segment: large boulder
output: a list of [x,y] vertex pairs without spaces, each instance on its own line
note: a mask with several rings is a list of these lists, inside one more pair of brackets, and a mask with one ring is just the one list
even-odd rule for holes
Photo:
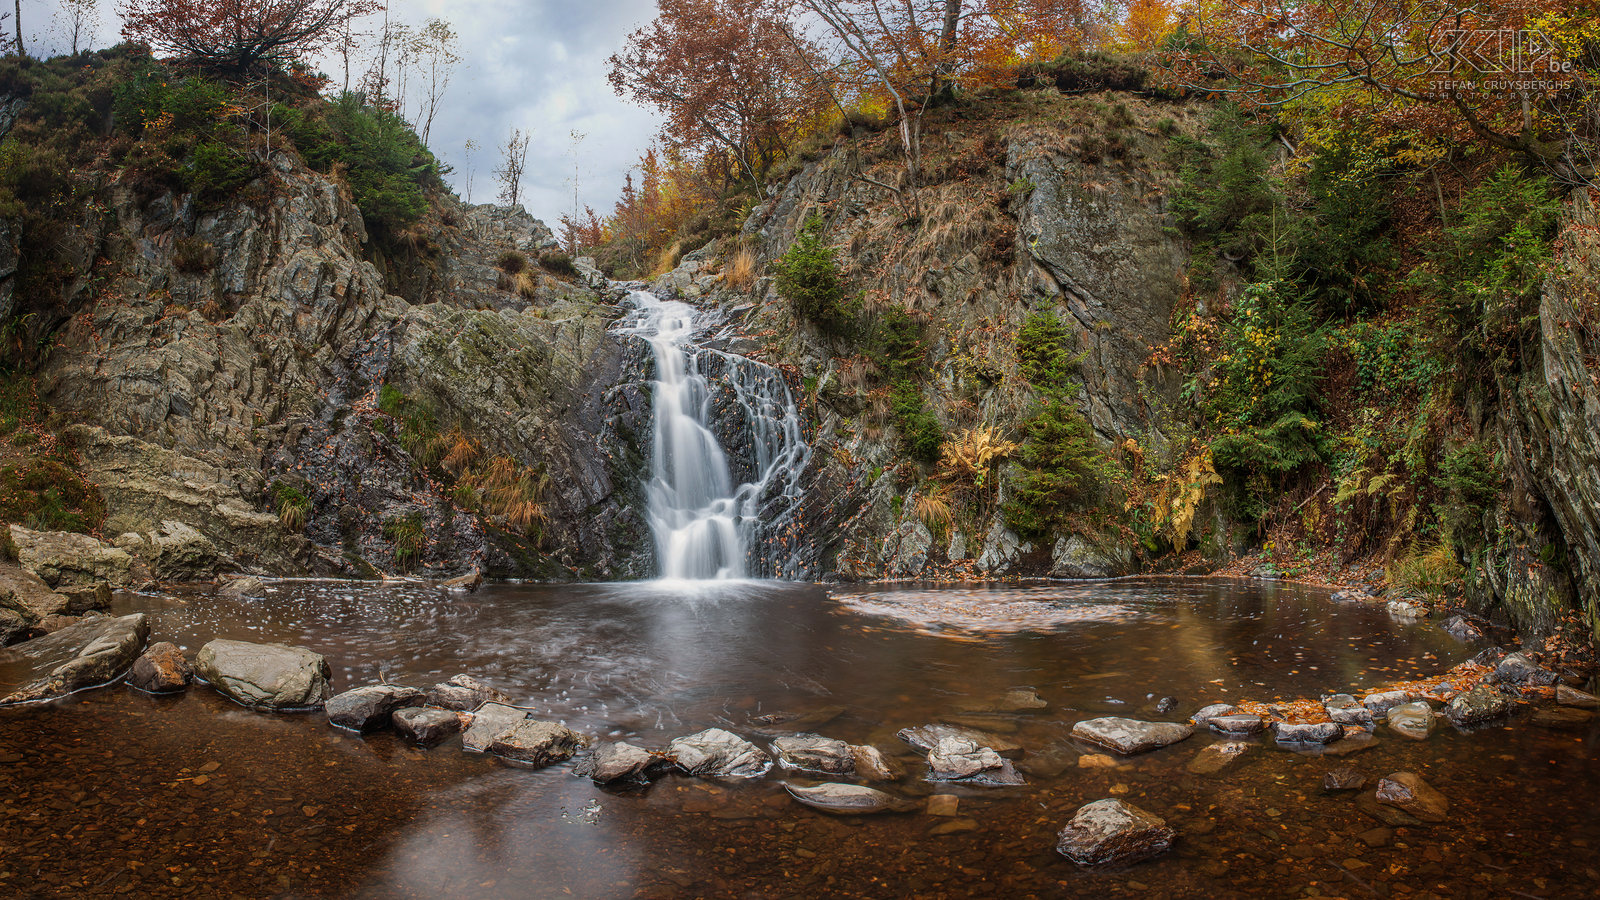
[[27,636],[31,627],[48,617],[68,614],[72,603],[70,596],[55,591],[35,574],[19,567],[0,564],[0,645],[10,644]]
[[105,544],[90,535],[60,532],[37,532],[15,525],[10,525],[11,537],[17,547],[19,564],[51,587],[106,583],[119,585],[128,583],[134,560],[126,551]]
[[760,777],[770,769],[772,764],[770,757],[754,745],[732,733],[718,728],[711,728],[689,736],[677,738],[670,742],[667,753],[681,769],[689,774],[704,777]]
[[981,746],[970,740],[954,737],[946,737],[927,755],[930,781],[957,781],[969,783],[1000,785],[1020,785],[1025,783],[1009,761],[990,748]]
[[484,704],[472,713],[470,725],[466,728],[463,738],[463,749],[474,752],[486,752],[498,738],[519,723],[529,717],[529,711],[500,703],[491,702]]
[[133,664],[128,675],[127,684],[139,690],[151,693],[169,693],[181,691],[188,686],[193,676],[193,667],[177,646],[169,642],[160,642],[149,647]]
[[1456,726],[1471,727],[1505,717],[1512,711],[1514,702],[1490,686],[1481,684],[1450,699],[1444,710],[1445,717]]
[[390,724],[394,712],[398,709],[422,705],[424,693],[416,688],[394,685],[372,685],[352,689],[327,700],[326,711],[333,725],[361,732],[381,730]]
[[130,667],[143,648],[149,633],[149,624],[145,615],[140,613],[117,618],[98,617],[69,626],[44,637],[18,645],[0,653],[0,668],[26,673],[19,682],[0,687],[6,691],[0,705],[56,698],[86,688],[106,684],[114,680]]
[[643,748],[624,742],[606,742],[597,747],[594,752],[577,764],[573,770],[575,775],[589,777],[599,784],[611,784],[621,782],[645,783],[671,764],[668,760]]
[[1106,799],[1087,804],[1079,809],[1071,821],[1058,834],[1057,851],[1081,866],[1125,865],[1151,858],[1168,850],[1177,834],[1161,818],[1118,800]]
[[125,533],[117,538],[117,547],[146,562],[152,575],[162,581],[197,581],[212,579],[228,561],[210,539],[191,526],[175,520],[163,520],[158,528],[142,533]]
[[502,758],[530,767],[539,768],[570,759],[586,743],[581,736],[561,724],[531,719],[521,720],[496,738],[489,746],[489,752]]
[[1102,539],[1099,543],[1093,543],[1083,535],[1075,534],[1070,537],[1058,539],[1052,551],[1051,576],[1060,578],[1091,579],[1108,578],[1127,574],[1133,567],[1132,554],[1125,545]]
[[224,695],[247,707],[278,710],[295,710],[322,707],[330,695],[331,668],[321,655],[307,649],[280,644],[261,644],[228,640],[213,640],[201,648],[195,660],[196,673]]
[[1167,746],[1189,738],[1195,732],[1191,726],[1167,722],[1150,722],[1118,717],[1103,717],[1079,722],[1072,727],[1072,736],[1113,750],[1125,756],[1145,752]]
[[1507,655],[1497,663],[1493,677],[1496,682],[1524,686],[1540,686],[1553,684],[1559,679],[1555,673],[1537,664],[1524,654],[1519,652]]

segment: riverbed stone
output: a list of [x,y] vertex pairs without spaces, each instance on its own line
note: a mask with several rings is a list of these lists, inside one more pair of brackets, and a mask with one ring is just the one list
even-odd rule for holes
[[1449,805],[1447,799],[1415,773],[1403,771],[1394,773],[1379,781],[1375,796],[1379,802],[1402,810],[1422,821],[1436,823],[1446,821]]
[[1058,834],[1056,850],[1080,866],[1128,865],[1154,857],[1169,850],[1177,834],[1161,818],[1117,799],[1107,799],[1089,803],[1078,809],[1072,820]]
[[349,690],[328,700],[325,708],[331,723],[336,726],[361,732],[381,730],[391,724],[392,715],[397,709],[422,706],[425,692],[412,687],[393,685],[370,685]]
[[1018,756],[1022,750],[1020,745],[998,735],[973,728],[947,724],[932,724],[924,726],[902,729],[896,735],[922,753],[931,752],[943,738],[952,737],[970,741],[993,750],[1002,756]]
[[1204,748],[1187,764],[1186,768],[1190,773],[1202,775],[1212,775],[1220,772],[1253,748],[1253,744],[1230,741],[1211,744]]
[[160,642],[150,646],[131,665],[126,684],[139,690],[151,693],[171,693],[184,690],[192,679],[194,672],[192,666],[177,646],[169,642]]
[[1343,738],[1343,726],[1332,722],[1321,723],[1274,723],[1272,727],[1275,740],[1283,744],[1331,744]]
[[1340,766],[1325,773],[1322,788],[1326,792],[1360,791],[1366,786],[1367,778],[1365,774],[1350,766]]
[[777,738],[772,744],[778,763],[785,768],[828,774],[851,774],[854,770],[855,758],[850,746],[843,741],[826,738],[815,734],[802,734]]
[[529,767],[540,768],[570,759],[586,743],[580,735],[558,723],[529,718],[518,722],[497,737],[488,748],[491,754]]
[[1493,677],[1496,682],[1524,686],[1540,686],[1554,684],[1558,679],[1556,673],[1540,666],[1523,653],[1510,653],[1497,663]]
[[463,749],[474,752],[486,752],[496,739],[529,716],[530,711],[491,701],[482,705],[471,714],[471,721],[463,736]]
[[322,707],[330,695],[331,670],[324,657],[308,649],[281,644],[264,644],[227,640],[214,640],[201,647],[194,665],[197,674],[219,692],[243,705],[254,708],[286,710]]
[[671,762],[660,755],[626,742],[605,742],[596,747],[593,753],[578,762],[572,771],[575,775],[587,777],[599,784],[610,784],[622,782],[647,783],[660,772],[670,766]]
[[1073,737],[1106,747],[1124,755],[1132,755],[1164,747],[1188,739],[1194,732],[1193,727],[1177,723],[1163,722],[1148,722],[1118,717],[1103,717],[1075,723],[1071,732]]
[[1355,804],[1359,811],[1391,827],[1403,827],[1418,826],[1424,824],[1422,820],[1401,808],[1379,801],[1375,788],[1363,792],[1356,797]]
[[0,705],[51,699],[113,681],[131,666],[142,650],[149,633],[149,623],[143,612],[121,617],[98,617],[78,623],[49,635],[0,651],[0,663],[28,668],[29,680],[0,700]]
[[1233,715],[1239,712],[1235,706],[1223,703],[1209,705],[1196,712],[1191,718],[1191,722],[1197,727],[1206,727],[1212,718]]
[[1259,733],[1266,729],[1266,723],[1260,716],[1248,714],[1233,714],[1229,715],[1216,716],[1209,718],[1207,723],[1210,730],[1219,734],[1234,736],[1243,736]]
[[1408,702],[1414,699],[1412,695],[1405,691],[1395,691],[1377,692],[1366,695],[1362,700],[1363,705],[1376,716],[1385,716],[1390,709]]
[[93,611],[103,611],[109,609],[112,601],[112,591],[106,583],[100,582],[86,585],[74,585],[58,587],[57,592],[68,599],[66,614],[77,616]]
[[1441,626],[1444,631],[1462,641],[1472,641],[1481,639],[1483,635],[1482,630],[1464,616],[1456,615],[1445,620]]
[[1594,713],[1580,708],[1556,706],[1537,710],[1528,719],[1529,724],[1538,727],[1565,730],[1586,728],[1593,719]]
[[486,703],[510,704],[513,700],[510,696],[481,682],[469,675],[461,674],[434,686],[426,694],[425,705],[440,708],[471,712]]
[[1595,709],[1600,708],[1600,699],[1594,695],[1564,684],[1557,684],[1555,698],[1558,705],[1583,709]]
[[1357,703],[1349,706],[1341,707],[1326,706],[1325,710],[1331,720],[1335,723],[1351,728],[1370,730],[1375,727],[1375,719],[1372,711]]
[[1456,726],[1471,727],[1502,718],[1510,713],[1514,707],[1514,702],[1488,685],[1478,685],[1470,690],[1455,695],[1444,707],[1444,716]]
[[458,712],[433,708],[417,707],[406,707],[394,710],[391,717],[393,727],[400,736],[419,746],[431,748],[462,731],[462,716]]
[[901,776],[899,768],[877,748],[871,745],[851,745],[850,749],[853,757],[854,771],[857,777],[871,781],[897,781]]
[[677,738],[670,742],[667,753],[684,772],[703,777],[724,777],[751,778],[763,776],[772,766],[771,758],[759,748],[735,734],[719,728],[710,728],[689,736]]
[[218,589],[218,594],[233,599],[258,596],[264,591],[265,584],[259,577],[244,575],[224,582]]
[[860,815],[908,811],[914,807],[913,803],[873,788],[854,784],[828,783],[811,786],[800,786],[784,782],[784,789],[797,801],[808,807],[834,815]]
[[933,781],[956,781],[994,785],[1020,785],[1025,783],[1010,762],[990,748],[981,746],[970,740],[956,737],[945,737],[928,755],[929,779]]
[[1435,715],[1430,705],[1425,701],[1416,701],[1391,708],[1386,715],[1386,723],[1391,730],[1414,740],[1424,740],[1430,735],[1435,725]]

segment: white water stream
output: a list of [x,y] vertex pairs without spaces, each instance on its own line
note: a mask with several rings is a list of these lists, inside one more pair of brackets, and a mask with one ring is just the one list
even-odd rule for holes
[[[687,303],[662,300],[644,291],[629,296],[638,311],[625,322],[624,329],[649,341],[655,361],[653,435],[650,472],[646,485],[649,523],[655,540],[660,577],[681,580],[724,580],[760,576],[797,577],[799,564],[780,537],[793,524],[800,503],[799,478],[810,456],[791,391],[778,369],[737,354],[700,345],[697,336],[710,336],[718,321]],[[748,446],[751,481],[735,484],[728,456],[712,428],[718,401],[738,404]]]

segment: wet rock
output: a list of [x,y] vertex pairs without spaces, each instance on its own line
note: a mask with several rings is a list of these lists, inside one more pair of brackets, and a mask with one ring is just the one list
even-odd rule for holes
[[1342,693],[1325,696],[1321,701],[1326,709],[1343,709],[1361,707],[1361,703],[1354,696],[1347,693]]
[[1353,603],[1362,602],[1373,599],[1370,595],[1358,590],[1342,590],[1334,593],[1330,599],[1335,602],[1346,603]]
[[657,754],[625,742],[607,742],[598,746],[593,753],[579,762],[573,769],[575,775],[588,777],[600,784],[610,784],[622,782],[645,783],[671,765],[670,761]]
[[34,531],[15,525],[10,525],[11,536],[18,549],[18,562],[22,568],[34,574],[51,587],[104,583],[121,585],[128,582],[133,561],[129,553],[84,534]]
[[391,718],[393,726],[400,736],[417,745],[424,747],[433,747],[462,731],[461,715],[453,711],[420,707],[407,707],[395,710]]
[[1504,717],[1512,711],[1515,703],[1488,685],[1479,685],[1470,690],[1457,694],[1444,707],[1444,716],[1455,725],[1465,727],[1475,726]]
[[1410,600],[1402,598],[1388,601],[1386,605],[1387,611],[1396,618],[1407,619],[1425,618],[1430,615],[1430,609],[1423,604]]
[[1003,712],[1020,712],[1042,710],[1048,708],[1048,703],[1039,697],[1037,693],[1031,690],[1017,690],[1008,692],[994,708]]
[[1160,722],[1147,722],[1117,717],[1103,717],[1079,722],[1073,726],[1072,732],[1073,737],[1106,747],[1124,755],[1131,755],[1164,747],[1189,738],[1195,732],[1192,727],[1176,723]]
[[1129,546],[1106,538],[1092,542],[1083,535],[1075,534],[1070,537],[1058,539],[1052,550],[1052,564],[1050,575],[1057,578],[1090,579],[1108,578],[1126,574],[1133,568],[1133,555]]
[[575,732],[557,723],[525,718],[494,739],[487,750],[492,754],[533,768],[539,768],[570,759],[585,743],[583,738]]
[[1177,708],[1178,702],[1175,697],[1165,696],[1157,700],[1154,705],[1154,709],[1157,714],[1164,715],[1168,714]]
[[148,619],[141,613],[117,618],[97,617],[0,652],[0,665],[28,671],[25,684],[0,700],[0,705],[49,699],[113,681],[131,666],[143,648],[149,632]]
[[1467,641],[1480,640],[1483,636],[1482,631],[1469,620],[1462,616],[1457,615],[1446,619],[1441,627],[1444,631],[1460,640]]
[[1447,816],[1449,803],[1445,797],[1414,773],[1402,771],[1392,774],[1380,780],[1376,792],[1376,799],[1381,803],[1401,810],[1424,822],[1444,822]]
[[944,794],[935,794],[928,797],[926,801],[925,811],[929,816],[944,817],[956,817],[959,812],[959,799],[956,795]]
[[854,770],[854,755],[849,745],[842,741],[825,738],[813,733],[778,738],[773,743],[773,748],[779,764],[786,768],[829,774],[851,774]]
[[1494,667],[1507,655],[1506,651],[1499,647],[1489,647],[1474,655],[1470,660],[1473,664]]
[[254,576],[244,575],[230,580],[221,585],[218,590],[219,595],[230,598],[238,598],[260,596],[264,590],[265,584],[261,579]]
[[958,781],[991,785],[1021,785],[1025,782],[1010,763],[990,748],[981,746],[970,740],[947,736],[927,755],[931,781]]
[[1157,856],[1170,848],[1177,834],[1161,818],[1118,800],[1108,799],[1087,804],[1079,809],[1067,826],[1059,832],[1056,848],[1059,853],[1081,866],[1127,865]]
[[470,593],[476,592],[483,583],[484,579],[480,569],[475,567],[469,572],[461,576],[443,580],[438,584],[442,589],[453,592]]
[[510,704],[513,698],[500,691],[486,685],[469,675],[462,674],[434,686],[426,694],[425,705],[440,708],[471,712],[486,703]]
[[1240,742],[1220,742],[1205,747],[1187,764],[1186,769],[1193,774],[1210,775],[1219,773],[1233,762],[1253,748],[1252,744]]
[[1556,706],[1537,710],[1528,719],[1529,724],[1538,727],[1565,730],[1586,728],[1591,722],[1594,716],[1592,712],[1580,708]]
[[1362,701],[1363,705],[1376,716],[1384,716],[1392,708],[1409,702],[1413,699],[1412,695],[1404,691],[1390,691],[1367,694]]
[[1522,653],[1512,653],[1500,660],[1496,666],[1493,677],[1496,682],[1524,686],[1538,686],[1554,684],[1559,679],[1555,673],[1538,665]]
[[288,710],[321,707],[330,695],[331,670],[321,655],[307,649],[280,644],[263,644],[226,640],[214,640],[202,647],[195,660],[195,672],[221,693],[243,705],[255,708]]
[[897,781],[901,776],[900,771],[884,754],[872,745],[851,745],[850,749],[852,754],[855,774],[860,778],[872,781]]
[[1325,710],[1332,722],[1351,728],[1358,728],[1368,730],[1375,728],[1375,719],[1372,711],[1359,704],[1342,707],[1325,706]]
[[756,746],[734,734],[718,728],[711,728],[690,736],[677,738],[670,742],[667,753],[680,768],[688,774],[705,777],[761,777],[772,767],[771,759]]
[[1593,709],[1600,708],[1600,699],[1594,695],[1563,684],[1557,684],[1555,698],[1558,705],[1584,709]]
[[1435,725],[1435,716],[1430,705],[1424,701],[1417,701],[1392,708],[1387,712],[1386,723],[1391,730],[1414,740],[1424,740],[1430,735]]
[[491,702],[484,704],[472,713],[470,725],[466,729],[463,736],[463,749],[474,752],[486,752],[496,739],[529,716],[529,711],[499,703]]
[[1329,792],[1356,791],[1362,790],[1366,785],[1367,779],[1363,773],[1350,766],[1341,766],[1327,772],[1324,777],[1322,786],[1324,791]]
[[1247,714],[1234,714],[1213,717],[1208,720],[1208,727],[1214,732],[1225,735],[1249,735],[1258,733],[1266,729],[1266,724],[1260,716]]
[[109,609],[112,599],[111,587],[104,583],[96,583],[91,585],[82,585],[64,586],[57,589],[57,593],[67,598],[67,606],[65,612],[70,615],[79,616],[92,611],[103,611]]
[[1320,746],[1320,755],[1333,757],[1346,756],[1372,749],[1381,744],[1370,731],[1358,730],[1347,730],[1343,738],[1334,743]]
[[1366,846],[1376,849],[1389,845],[1393,841],[1394,833],[1392,829],[1387,827],[1379,827],[1363,832],[1357,836]]
[[1330,744],[1343,738],[1343,726],[1332,722],[1324,723],[1274,723],[1272,727],[1275,739],[1278,743],[1289,744]]
[[899,738],[923,753],[931,752],[943,738],[952,737],[971,741],[976,744],[993,750],[1003,756],[1013,756],[1021,753],[1021,746],[1000,736],[976,729],[946,724],[933,724],[925,726],[903,729],[896,734]]
[[181,691],[187,687],[193,676],[193,668],[177,646],[169,642],[162,642],[151,645],[133,664],[126,681],[132,687],[150,693],[167,693]]
[[1384,803],[1378,800],[1376,790],[1372,789],[1364,792],[1357,796],[1355,803],[1359,811],[1391,827],[1400,827],[1417,826],[1423,824],[1421,820],[1402,809]]
[[1238,711],[1235,706],[1220,703],[1206,706],[1194,714],[1191,718],[1191,722],[1198,727],[1206,727],[1213,717],[1235,715]]
[[820,811],[836,815],[860,815],[891,812],[903,812],[914,808],[914,804],[873,788],[851,784],[829,783],[806,787],[784,783],[785,790],[796,800],[804,805]]
[[969,818],[958,818],[943,822],[928,830],[928,835],[933,836],[941,836],[974,832],[978,830],[980,826],[976,820]]
[[424,693],[416,688],[392,685],[372,685],[349,690],[328,700],[325,707],[331,723],[336,726],[361,732],[376,731],[388,726],[395,711],[402,708],[422,706]]

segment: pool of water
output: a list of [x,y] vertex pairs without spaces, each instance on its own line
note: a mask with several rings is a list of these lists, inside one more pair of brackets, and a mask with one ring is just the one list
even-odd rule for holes
[[[330,728],[323,716],[253,714],[201,687],[177,698],[150,698],[119,686],[0,716],[0,896],[393,897],[1387,896],[1588,897],[1599,874],[1600,734],[1515,727],[1460,734],[1447,727],[1421,743],[1380,732],[1376,746],[1345,758],[1315,758],[1262,746],[1220,775],[1196,776],[1184,769],[1210,735],[1104,768],[1084,768],[1068,732],[1076,720],[1110,713],[1152,718],[1159,698],[1175,697],[1177,719],[1212,701],[1313,695],[1442,671],[1476,651],[1427,624],[1395,623],[1380,608],[1332,604],[1321,591],[1250,580],[1133,579],[1113,582],[946,587],[903,585],[832,589],[787,584],[494,586],[464,597],[423,585],[277,581],[263,599],[228,600],[201,590],[169,597],[121,596],[118,609],[151,612],[154,636],[193,649],[213,638],[292,642],[327,655],[339,690],[380,679],[423,686],[466,671],[587,735],[662,747],[670,738],[718,725],[763,743],[782,731],[769,716],[806,716],[817,732],[895,753],[910,775],[889,790],[916,800],[940,792],[960,798],[956,816],[827,817],[789,801],[778,774],[732,785],[671,776],[642,791],[605,791],[561,768],[511,769],[452,744],[421,752],[386,734],[358,737]],[[1083,872],[1053,852],[1054,835],[1081,803],[1116,795],[1168,819],[1181,835],[1172,854],[1122,872]],[[1024,788],[953,787],[922,782],[920,762],[893,732],[933,721],[956,721],[998,733],[1023,746]],[[1321,793],[1323,773],[1350,764],[1375,777],[1406,768],[1421,773],[1453,802],[1448,823],[1385,831],[1347,796]],[[1050,705],[1041,711],[1003,712],[998,701],[1015,689],[1033,690]]]

